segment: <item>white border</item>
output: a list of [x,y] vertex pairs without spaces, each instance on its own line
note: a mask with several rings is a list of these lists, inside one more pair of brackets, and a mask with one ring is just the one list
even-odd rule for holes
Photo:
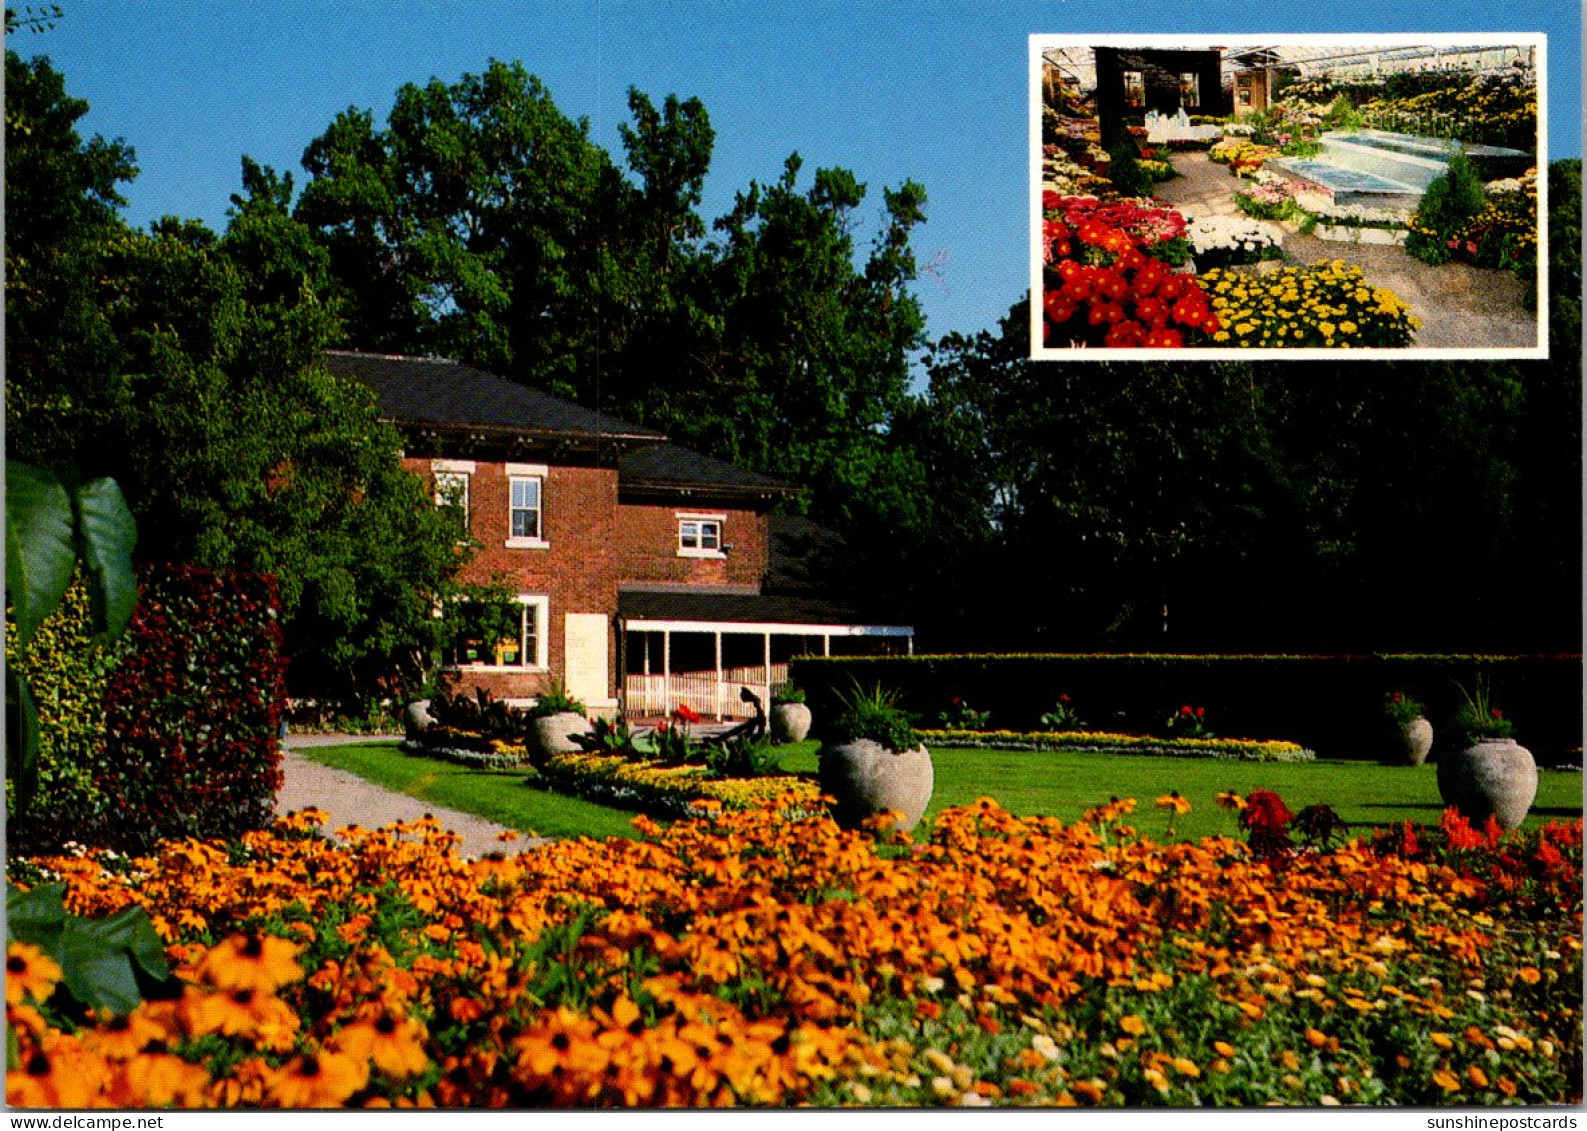
[[[1327,360],[1351,362],[1364,359],[1433,360],[1547,359],[1548,355],[1548,206],[1547,35],[1541,32],[1255,34],[1242,32],[1230,35],[1180,34],[1032,34],[1029,39],[1028,155],[1029,159],[1030,335],[1032,360],[1050,361],[1117,362],[1177,360]],[[1042,333],[1041,162],[1042,52],[1055,47],[1252,47],[1269,45],[1331,43],[1346,46],[1530,46],[1536,51],[1537,101],[1537,345],[1529,347],[1366,348],[1362,349],[1193,347],[1174,349],[1051,348],[1040,345]]]

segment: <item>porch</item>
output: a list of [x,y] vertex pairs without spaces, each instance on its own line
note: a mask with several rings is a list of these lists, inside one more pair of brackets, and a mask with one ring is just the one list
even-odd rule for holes
[[740,696],[745,687],[765,704],[789,680],[789,661],[800,656],[910,654],[914,633],[910,626],[866,624],[831,617],[842,610],[825,601],[732,593],[709,594],[627,590],[620,594],[619,636],[621,683],[618,697],[628,718],[661,717],[683,704],[705,717],[717,720],[752,718],[754,708]]

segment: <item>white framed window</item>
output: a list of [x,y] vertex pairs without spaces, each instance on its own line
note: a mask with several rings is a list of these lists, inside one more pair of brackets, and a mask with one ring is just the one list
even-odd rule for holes
[[519,608],[517,631],[500,640],[465,639],[457,641],[445,657],[446,666],[522,670],[544,670],[548,663],[548,620],[549,598],[543,595],[521,594],[516,597]]
[[543,535],[544,486],[549,470],[543,465],[507,464],[509,508],[509,536],[504,544],[509,548],[527,548],[542,549],[550,547]]
[[472,461],[434,460],[431,464],[435,487],[435,500],[437,507],[454,515],[459,537],[467,538],[470,532],[470,479],[477,465]]
[[686,557],[721,558],[726,556],[723,540],[725,514],[678,514],[678,555]]

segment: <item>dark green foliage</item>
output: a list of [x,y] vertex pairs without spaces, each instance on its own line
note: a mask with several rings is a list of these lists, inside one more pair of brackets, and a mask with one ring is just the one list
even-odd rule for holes
[[[6,461],[6,593],[11,612],[6,641],[10,650],[24,651],[45,622],[60,608],[75,572],[82,570],[95,640],[89,646],[122,634],[138,595],[130,557],[138,532],[116,483],[105,478],[79,484],[73,474],[64,478],[25,464]],[[17,816],[27,811],[40,784],[42,736],[37,699],[30,686],[25,665],[9,663],[6,672],[7,794],[7,811]],[[73,642],[56,637],[56,648]]]
[[1292,740],[1326,757],[1372,757],[1386,726],[1381,710],[1387,688],[1414,687],[1421,690],[1440,750],[1453,740],[1448,727],[1461,703],[1459,688],[1479,677],[1502,697],[1506,712],[1522,722],[1517,737],[1545,765],[1579,762],[1582,709],[1582,665],[1580,655],[1512,657],[1475,655],[1200,655],[1091,653],[1085,654],[931,655],[878,658],[801,658],[792,662],[797,679],[808,688],[816,717],[829,718],[841,710],[857,685],[897,688],[897,707],[917,710],[957,693],[992,710],[1007,730],[1034,730],[1056,685],[1086,705],[1088,721],[1095,730],[1139,734],[1158,733],[1166,713],[1187,704],[1203,708],[1224,737]]
[[1481,178],[1464,152],[1457,152],[1449,158],[1447,173],[1433,181],[1427,188],[1410,223],[1411,230],[1405,245],[1407,252],[1428,263],[1437,264],[1448,262],[1452,255],[1447,241],[1464,232],[1472,220],[1482,212],[1486,200]]
[[50,1002],[64,1014],[79,1021],[85,1019],[87,1010],[107,1011],[121,1017],[132,1011],[150,994],[160,992],[172,981],[163,943],[143,908],[135,905],[104,919],[90,919],[68,913],[64,904],[65,884],[51,884],[24,892],[8,888],[6,906],[7,939],[37,947],[62,967],[62,981]]
[[719,778],[750,778],[780,774],[779,758],[767,739],[740,736],[705,748],[705,763],[713,776]]
[[554,683],[548,690],[539,694],[531,710],[532,717],[547,717],[551,715],[563,713],[588,714],[587,706],[581,701],[569,695],[565,687],[560,683]]
[[8,439],[14,456],[44,468],[73,468],[86,479],[109,477],[119,483],[138,522],[142,557],[258,570],[278,576],[297,690],[350,699],[378,694],[384,681],[421,682],[426,654],[440,643],[432,607],[446,596],[459,559],[456,540],[418,482],[400,466],[398,433],[378,422],[370,393],[327,376],[322,352],[339,334],[326,253],[289,214],[292,180],[244,158],[243,186],[224,237],[192,222],[164,219],[145,234],[124,227],[117,187],[135,174],[130,148],[96,139],[85,143],[72,127],[88,106],[66,96],[62,78],[41,59],[28,64],[7,52],[6,386]]
[[920,743],[912,725],[912,716],[896,707],[897,695],[876,684],[868,691],[852,678],[850,690],[836,692],[836,709],[831,713],[832,721],[826,729],[829,741],[841,744],[861,740],[870,740],[896,752],[913,750]]
[[1129,136],[1123,136],[1107,149],[1110,161],[1107,174],[1116,192],[1125,197],[1132,198],[1150,196],[1153,185],[1152,177],[1141,168],[1137,146]]

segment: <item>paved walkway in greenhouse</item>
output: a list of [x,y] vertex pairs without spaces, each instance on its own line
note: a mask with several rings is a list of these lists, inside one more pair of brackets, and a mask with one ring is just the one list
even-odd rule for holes
[[283,753],[283,785],[277,797],[276,812],[281,815],[311,807],[327,811],[331,817],[321,829],[328,835],[350,825],[373,829],[430,815],[463,838],[457,850],[464,856],[476,858],[492,852],[511,852],[547,842],[549,838],[523,838],[505,843],[497,839],[507,827],[470,814],[444,808],[379,787],[349,772],[318,764],[297,752],[310,747],[371,741],[368,736],[321,734],[289,735]]
[[[1288,261],[1308,264],[1339,259],[1361,268],[1371,285],[1387,288],[1409,305],[1422,324],[1413,345],[1418,348],[1512,348],[1538,345],[1538,314],[1525,308],[1523,284],[1512,272],[1479,268],[1463,264],[1427,265],[1394,246],[1353,245],[1326,241],[1313,237],[1286,233],[1284,247]],[[1157,186],[1155,196],[1192,218],[1239,214],[1232,193],[1243,184],[1200,152],[1175,153],[1171,159],[1180,176]]]

